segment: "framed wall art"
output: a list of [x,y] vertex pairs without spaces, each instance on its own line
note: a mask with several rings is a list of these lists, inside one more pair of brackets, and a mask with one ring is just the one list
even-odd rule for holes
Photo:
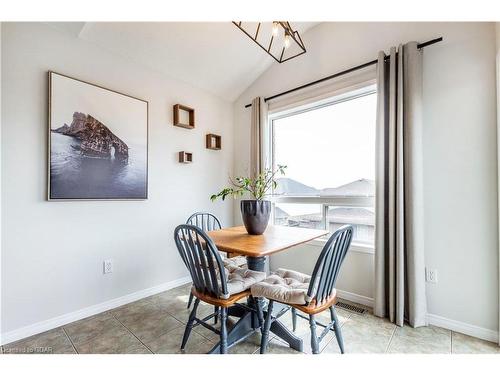
[[140,200],[147,199],[148,187],[148,102],[140,99],[54,72],[49,72],[49,147],[48,176],[48,200]]

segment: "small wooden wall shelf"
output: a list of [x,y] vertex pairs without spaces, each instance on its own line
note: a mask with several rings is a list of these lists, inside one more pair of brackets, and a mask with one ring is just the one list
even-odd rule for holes
[[180,152],[179,153],[179,163],[192,163],[193,159],[193,154],[189,152],[182,151]]
[[[173,125],[175,126],[182,127],[188,129],[194,129],[195,127],[195,110],[192,108],[179,104],[175,104],[173,107]],[[181,119],[181,111],[187,112],[189,117],[188,123],[183,123]]]
[[221,150],[221,136],[214,134],[207,134],[206,137],[206,148],[208,149],[217,150]]

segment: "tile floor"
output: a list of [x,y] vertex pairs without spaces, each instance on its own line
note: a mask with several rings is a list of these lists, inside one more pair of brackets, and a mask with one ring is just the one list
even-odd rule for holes
[[[180,344],[189,312],[186,308],[190,285],[185,285],[73,323],[3,346],[2,353],[135,353],[180,353]],[[346,352],[351,353],[500,353],[500,348],[495,344],[444,329],[432,326],[415,329],[406,326],[400,328],[383,319],[377,318],[368,312],[362,315],[337,308],[342,327]],[[193,331],[186,347],[185,353],[205,353],[211,349],[218,340],[217,335],[199,325]],[[258,353],[260,342],[260,333],[256,333],[251,337],[229,349],[229,353],[244,354]],[[277,337],[271,335],[269,346],[269,353],[302,354],[291,349]],[[304,339],[304,351],[310,354],[309,333],[308,321],[299,318],[296,334]],[[323,340],[320,347],[322,353],[340,353],[334,335],[331,331]],[[214,311],[211,306],[200,304],[199,313],[207,315]],[[287,313],[280,320],[291,328],[291,314]],[[329,321],[329,314],[321,314],[317,320]]]

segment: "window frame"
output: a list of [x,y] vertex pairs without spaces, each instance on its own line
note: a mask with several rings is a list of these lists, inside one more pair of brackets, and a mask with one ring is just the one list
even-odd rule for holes
[[[275,142],[274,121],[306,112],[352,100],[369,95],[376,94],[376,86],[371,79],[360,87],[357,87],[337,95],[334,93],[327,98],[294,107],[292,106],[282,111],[275,111],[267,114],[267,126],[268,130],[267,135],[269,140],[265,149],[270,157],[265,159],[268,163],[267,167],[276,170],[275,151]],[[370,207],[375,208],[375,197],[363,196],[284,196],[274,195],[274,188],[273,193],[270,197],[272,204],[271,219],[273,223],[276,204],[283,203],[310,204],[321,204],[322,218],[322,223],[325,230],[327,229],[326,216],[327,218],[328,207],[332,206],[351,207]],[[351,251],[363,253],[373,254],[375,244],[368,244],[361,242],[353,242],[351,245]],[[327,240],[323,238],[311,240],[308,244],[315,246],[323,247]]]

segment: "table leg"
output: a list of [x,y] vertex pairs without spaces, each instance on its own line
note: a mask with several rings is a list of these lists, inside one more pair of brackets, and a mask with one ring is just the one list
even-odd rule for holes
[[[254,329],[252,325],[252,317],[253,313],[247,312],[232,328],[228,334],[227,341],[229,347],[239,342],[244,340],[252,334],[254,333]],[[207,353],[210,354],[216,354],[220,353],[220,341]]]
[[265,268],[266,257],[252,257],[246,256],[247,261],[248,269],[256,271],[264,272]]
[[[248,269],[261,272],[265,272],[266,257],[247,257],[247,261]],[[257,306],[255,306],[255,303],[259,304],[263,311],[266,305],[266,302],[264,298],[249,298],[247,302],[250,307],[257,309]],[[252,326],[256,329],[260,329],[260,323],[259,325],[257,314],[253,314],[253,322]]]
[[270,331],[283,340],[288,343],[291,348],[301,352],[303,351],[303,340],[295,335],[295,334],[286,328],[282,323],[277,320],[275,320],[271,325]]
[[235,305],[228,308],[228,314],[229,316],[240,317],[240,318],[244,316],[249,311],[238,305]]

